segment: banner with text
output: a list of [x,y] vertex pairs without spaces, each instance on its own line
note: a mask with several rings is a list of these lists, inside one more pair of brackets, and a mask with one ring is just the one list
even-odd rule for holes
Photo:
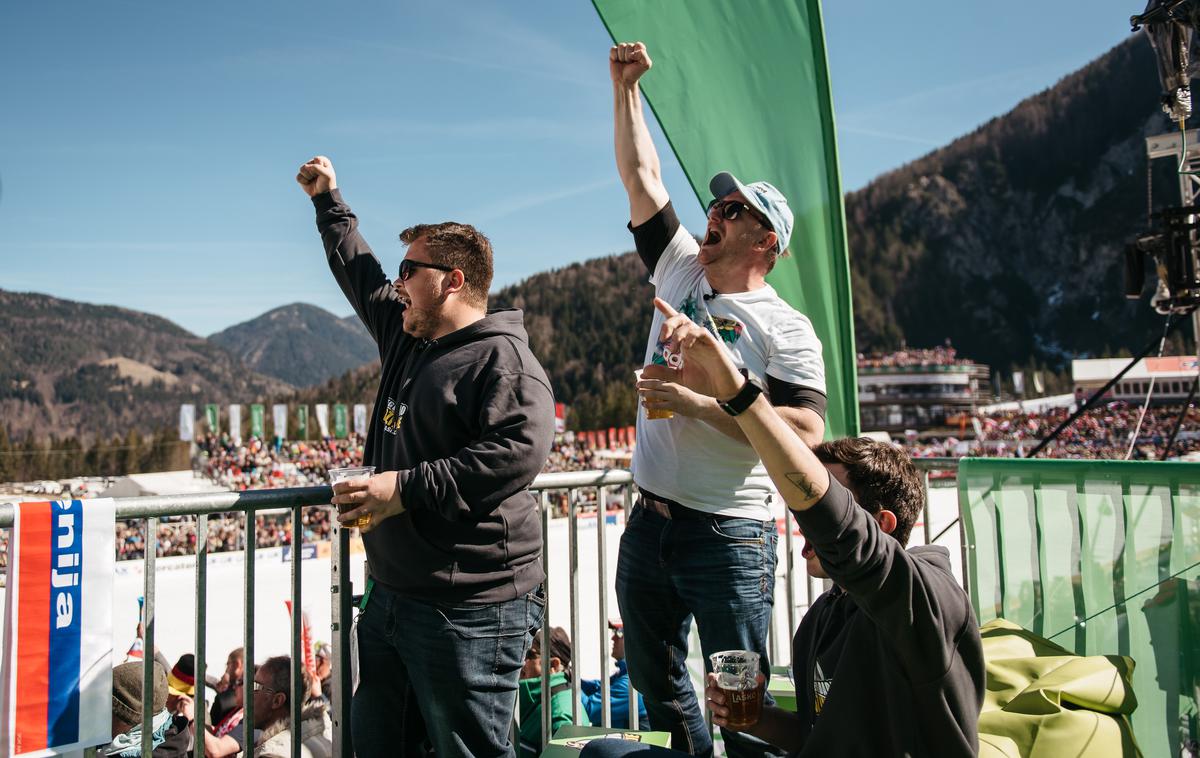
[[321,437],[325,438],[329,436],[329,408],[327,404],[317,404],[315,405],[318,428]]
[[180,407],[179,432],[179,439],[182,441],[194,442],[195,412],[195,406],[191,404],[182,404]]
[[288,408],[286,404],[275,404],[273,407],[273,418],[274,436],[278,439],[287,439],[287,425]]
[[298,438],[304,440],[308,439],[308,423],[309,411],[307,405],[300,405],[297,409],[296,413],[297,417],[297,434]]
[[367,426],[368,422],[367,415],[367,409],[365,404],[355,404],[353,408],[354,420],[354,430],[357,435],[365,438],[367,431]]
[[4,618],[4,643],[0,674],[0,756],[49,756],[111,741],[112,699],[112,607],[115,560],[115,505],[111,499],[17,503],[10,538]]
[[229,419],[229,427],[230,437],[234,444],[241,444],[241,405],[237,404],[231,404],[228,409]]

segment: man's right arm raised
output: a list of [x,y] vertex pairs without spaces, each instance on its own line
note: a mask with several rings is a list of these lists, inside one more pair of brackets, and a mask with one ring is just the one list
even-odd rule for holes
[[614,142],[617,167],[630,201],[631,226],[637,227],[654,217],[670,200],[662,180],[660,162],[645,120],[638,81],[653,65],[643,42],[617,44],[610,49],[610,70],[614,91]]
[[391,322],[398,318],[402,307],[390,280],[357,229],[357,218],[343,200],[337,187],[333,164],[325,156],[317,156],[301,166],[295,179],[312,200],[317,214],[317,225],[323,241],[331,271],[356,313],[377,342],[382,345]]

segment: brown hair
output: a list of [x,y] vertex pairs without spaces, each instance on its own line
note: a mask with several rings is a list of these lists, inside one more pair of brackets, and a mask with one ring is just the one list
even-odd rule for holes
[[486,308],[493,272],[493,254],[491,244],[487,237],[472,226],[455,222],[444,222],[436,224],[418,224],[410,227],[401,232],[399,240],[407,246],[419,239],[423,239],[433,263],[460,269],[463,273],[465,281],[463,292],[465,300],[472,305]]
[[924,486],[921,478],[908,455],[902,450],[889,444],[862,437],[840,439],[820,444],[812,449],[821,462],[827,464],[838,463],[846,468],[851,489],[859,505],[873,515],[886,509],[896,516],[897,526],[892,535],[902,545],[906,545],[915,522],[922,512],[925,500]]

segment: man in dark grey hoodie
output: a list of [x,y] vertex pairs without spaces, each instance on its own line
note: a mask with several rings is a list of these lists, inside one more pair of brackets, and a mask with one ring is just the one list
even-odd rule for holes
[[[890,445],[866,439],[845,439],[809,448],[788,426],[758,389],[740,374],[711,333],[656,299],[665,320],[659,337],[684,353],[680,382],[715,398],[736,421],[756,451],[805,536],[804,554],[810,574],[836,583],[806,613],[792,643],[797,712],[766,706],[758,722],[744,731],[799,756],[974,756],[977,752],[977,726],[984,693],[984,661],[978,628],[968,598],[951,574],[947,550],[937,546],[904,548],[924,501],[923,486],[908,456]],[[705,693],[716,725],[728,728],[729,704],[710,673]],[[603,747],[583,751],[588,758],[615,755],[620,749]]]
[[341,289],[380,348],[382,375],[365,446],[364,462],[379,471],[373,477],[335,485],[333,502],[346,510],[338,516],[343,525],[369,518],[362,530],[373,583],[358,623],[360,682],[352,704],[352,739],[359,758],[399,755],[424,730],[438,755],[513,755],[509,732],[523,659],[544,612],[540,519],[529,486],[547,459],[554,432],[553,396],[546,374],[529,349],[520,310],[487,311],[487,298],[493,274],[490,242],[472,226],[452,222],[413,226],[400,235],[408,250],[394,281],[387,275],[357,230],[357,219],[342,199],[331,162],[320,155],[301,166],[296,179],[312,199],[329,264]]

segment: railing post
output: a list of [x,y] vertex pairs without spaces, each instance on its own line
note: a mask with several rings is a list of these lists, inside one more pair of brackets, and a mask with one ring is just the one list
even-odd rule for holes
[[922,474],[923,487],[925,498],[923,512],[924,544],[928,545],[932,543],[931,512],[930,481],[929,469],[923,469]]
[[[549,649],[550,600],[550,584],[548,574],[544,589],[545,604],[542,623],[541,646],[542,672],[540,695],[541,695],[541,743],[544,747],[549,741],[551,734],[551,715],[549,679],[550,658]],[[543,567],[548,569],[549,534],[550,512],[548,493],[543,489],[540,497],[543,544]]]
[[150,755],[152,751],[152,740],[153,732],[152,723],[154,715],[151,711],[152,697],[146,697],[145,693],[154,693],[155,632],[156,622],[155,597],[155,566],[157,546],[157,535],[158,517],[147,517],[146,522],[144,565],[144,611],[145,617],[143,631],[143,671],[142,726],[141,743],[143,755]]
[[254,749],[254,726],[253,683],[255,679],[254,631],[255,627],[254,608],[255,553],[256,541],[256,511],[251,507],[246,510],[244,522],[244,629],[243,721],[242,721],[246,752],[252,754]]
[[[606,666],[609,655],[609,637],[606,633],[608,615],[607,598],[606,543],[607,504],[608,487],[600,487],[597,526],[597,559],[599,612],[598,617],[600,661],[601,709],[601,726],[611,727],[611,710],[609,681],[606,675]],[[574,699],[577,704],[579,700],[579,676],[573,677]]]
[[[639,705],[639,696],[630,677],[628,685],[628,719],[629,729],[636,731],[640,728]],[[627,526],[632,513],[635,485],[631,482],[625,487],[624,507],[625,525]],[[603,662],[601,670],[603,679],[608,679],[603,674],[606,670]]]
[[195,587],[196,599],[195,610],[195,674],[194,709],[195,731],[194,758],[205,758],[204,738],[207,713],[205,707],[206,669],[207,561],[208,555],[208,514],[198,514],[196,530]]
[[336,517],[336,512],[331,512],[330,517],[333,523],[333,536],[331,548],[331,591],[332,673],[332,700],[333,756],[353,756],[351,721],[352,680],[351,661],[352,593],[349,575],[349,530],[341,526]]
[[[575,498],[569,496],[569,579],[570,583],[569,598],[570,617],[569,622],[569,632],[573,646],[577,646],[579,627],[579,556],[578,533],[579,509],[575,502]],[[572,710],[572,723],[579,724],[579,706],[578,677],[573,677],[572,688],[573,697]],[[542,645],[544,659],[549,646],[549,632],[547,632]],[[549,671],[548,664],[544,669],[545,675],[543,680],[547,681]]]
[[306,651],[303,648],[303,616],[301,600],[302,578],[302,555],[303,531],[301,526],[302,506],[296,506],[291,509],[291,654],[290,691],[291,748],[292,758],[301,758],[302,743],[300,738],[301,710],[308,693],[303,690],[304,679],[302,671],[303,658]]

